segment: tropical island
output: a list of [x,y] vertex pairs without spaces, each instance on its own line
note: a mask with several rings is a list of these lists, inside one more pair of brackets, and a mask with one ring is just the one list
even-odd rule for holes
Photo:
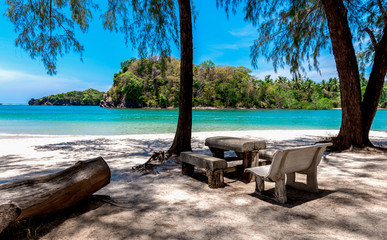
[[[338,78],[331,78],[327,81],[323,80],[319,83],[301,76],[291,78],[281,77],[274,79],[268,74],[262,81],[251,74],[251,70],[245,67],[223,66],[216,65],[210,60],[194,66],[193,93],[193,107],[202,108],[239,108],[262,109],[330,109],[340,107],[340,90]],[[114,74],[112,86],[107,93],[90,88],[84,91],[74,91],[47,96],[37,99],[31,99],[27,104],[32,105],[53,105],[100,106],[106,108],[177,108],[179,104],[180,70],[180,60],[173,57],[164,66],[157,56],[149,58],[135,58],[122,62],[120,71]],[[379,103],[379,108],[387,108],[387,86],[385,83]],[[368,81],[362,77],[361,86],[362,94],[364,94]]]
[[47,96],[37,99],[32,98],[28,103],[30,105],[54,105],[56,106],[61,105],[84,106],[98,106],[100,103],[105,93],[91,88],[83,91],[72,91],[65,93],[63,93]]

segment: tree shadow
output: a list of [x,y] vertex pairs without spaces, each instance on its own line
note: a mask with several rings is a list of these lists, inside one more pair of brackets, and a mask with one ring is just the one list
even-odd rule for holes
[[293,188],[289,186],[286,186],[287,198],[287,202],[284,204],[279,203],[273,199],[275,199],[275,197],[274,188],[263,191],[261,194],[255,193],[248,194],[251,196],[257,198],[262,201],[265,201],[274,205],[276,205],[288,208],[293,208],[299,206],[308,202],[320,199],[325,197],[331,194],[337,192],[334,190],[320,190],[316,193],[313,193]]
[[105,203],[95,196],[90,196],[71,207],[53,212],[49,214],[41,215],[29,218],[25,218],[17,221],[9,226],[0,233],[0,239],[9,240],[39,239],[41,237],[50,232],[64,222],[72,218],[76,218],[86,213],[99,208]]
[[[316,238],[316,233],[321,233],[331,228],[337,231],[345,232],[355,228],[360,237],[377,237],[376,233],[369,229],[364,227],[358,222],[354,222],[351,215],[345,215],[335,212],[342,207],[354,206],[358,210],[360,202],[350,196],[360,196],[362,200],[371,197],[351,188],[325,189],[316,194],[287,188],[288,204],[280,205],[273,201],[266,198],[262,198],[251,192],[254,188],[254,183],[246,184],[235,178],[226,177],[227,187],[219,189],[211,189],[207,186],[206,177],[199,172],[195,173],[197,177],[193,178],[181,175],[180,165],[156,175],[143,176],[124,168],[130,178],[134,174],[136,181],[125,181],[121,184],[115,183],[100,193],[112,195],[110,205],[100,199],[88,199],[68,209],[59,211],[45,216],[36,217],[8,228],[0,235],[0,239],[38,239],[43,236],[47,239],[58,239],[62,236],[72,240],[80,237],[79,232],[85,232],[84,238],[91,239],[137,239],[141,238],[162,239],[208,239],[212,238],[227,239],[233,238],[248,239],[256,236],[264,238],[270,236],[281,238],[299,234],[312,238]],[[358,211],[355,216],[371,225],[380,219],[371,212]],[[290,222],[294,226],[303,226],[303,232],[293,231],[288,226]],[[273,194],[273,188],[266,191],[269,196]],[[35,235],[28,235],[26,231],[36,231]],[[207,201],[212,207],[204,207]]]
[[[44,161],[51,160],[55,157],[45,157],[41,163],[19,165],[28,158],[14,154],[0,159],[0,166],[7,170],[14,168],[22,168],[21,174],[0,181],[9,181],[61,170],[72,165],[77,161],[98,156],[104,157],[110,167],[112,174],[112,183],[96,193],[112,196],[109,204],[99,199],[88,199],[68,209],[44,216],[36,217],[8,228],[0,235],[0,239],[28,239],[27,230],[38,232],[29,239],[38,239],[43,236],[47,239],[79,239],[79,233],[84,233],[83,238],[92,239],[139,239],[143,238],[158,239],[251,239],[284,238],[298,235],[307,239],[333,239],[336,233],[359,238],[382,238],[384,218],[377,210],[363,208],[368,205],[383,206],[386,195],[383,190],[371,185],[374,180],[382,180],[383,174],[371,174],[366,172],[384,171],[386,158],[380,157],[371,161],[362,155],[354,158],[350,155],[333,153],[325,154],[318,170],[324,170],[319,182],[323,186],[321,191],[315,194],[287,187],[288,203],[283,206],[267,198],[261,198],[253,193],[255,183],[244,184],[237,176],[225,175],[226,188],[214,189],[208,188],[206,176],[199,171],[192,178],[181,174],[181,165],[173,164],[160,170],[160,174],[155,175],[151,174],[144,176],[131,170],[133,166],[147,159],[153,152],[168,148],[171,141],[162,139],[150,140],[122,139],[115,140],[105,139],[73,141],[36,147],[36,151],[46,153],[52,151],[59,154],[61,159],[72,159],[72,161],[62,160],[53,165],[44,165]],[[292,147],[314,143],[314,139],[306,137],[287,141],[268,141],[268,148]],[[208,155],[212,154],[204,145],[203,140],[193,138],[194,151]],[[269,197],[273,195],[273,187],[265,192]],[[346,178],[354,179],[354,182],[345,183]],[[337,174],[330,171],[335,170]]]

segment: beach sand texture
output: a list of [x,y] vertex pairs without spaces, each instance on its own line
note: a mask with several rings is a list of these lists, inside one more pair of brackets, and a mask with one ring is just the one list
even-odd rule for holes
[[[325,154],[318,168],[319,193],[313,194],[288,188],[288,204],[281,206],[266,198],[259,197],[254,193],[255,183],[245,184],[233,175],[226,176],[224,188],[210,189],[206,182],[206,177],[197,173],[194,178],[182,174],[178,159],[168,161],[156,174],[143,175],[132,171],[132,167],[145,162],[154,151],[167,150],[173,140],[173,134],[163,134],[112,136],[57,136],[0,134],[0,183],[55,172],[73,165],[78,161],[102,156],[111,168],[112,176],[111,183],[95,194],[102,195],[110,195],[112,204],[108,203],[99,197],[93,197],[71,208],[47,216],[34,218],[27,223],[33,229],[38,228],[36,239],[290,239],[385,239],[387,232],[387,153],[382,151],[370,151],[331,153]],[[192,146],[194,151],[210,155],[210,151],[204,145],[205,138],[212,136],[231,136],[264,139],[269,148],[280,148],[312,144],[326,137],[335,135],[338,131],[314,130],[261,130],[237,132],[193,132]],[[11,227],[0,234],[0,239],[11,239],[24,238],[28,235],[23,228]],[[379,146],[387,147],[387,131],[372,131],[370,135],[373,142]],[[266,183],[267,194],[272,194],[275,183]]]

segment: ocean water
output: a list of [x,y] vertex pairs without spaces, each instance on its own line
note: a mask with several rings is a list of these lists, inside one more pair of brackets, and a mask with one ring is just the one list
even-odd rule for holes
[[[17,105],[0,105],[0,133],[27,134],[82,135],[110,135],[156,133],[174,133],[177,125],[178,110],[172,109],[107,109],[91,106],[39,106]],[[208,131],[216,131],[290,129],[339,129],[341,122],[341,110],[193,110],[193,132]],[[371,129],[387,131],[387,110],[378,110]]]

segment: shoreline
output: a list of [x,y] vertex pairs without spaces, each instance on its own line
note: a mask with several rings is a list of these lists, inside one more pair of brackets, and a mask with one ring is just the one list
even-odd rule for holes
[[[35,159],[40,153],[41,146],[53,146],[46,149],[56,151],[44,151],[50,155],[60,157],[60,151],[86,149],[85,153],[81,152],[72,154],[81,158],[87,153],[91,155],[102,154],[115,158],[113,152],[119,153],[120,148],[122,152],[135,151],[135,155],[144,161],[155,151],[168,150],[176,133],[148,134],[102,135],[54,135],[32,134],[16,134],[0,133],[0,158],[13,155],[22,155],[26,158]],[[290,141],[294,145],[312,144],[337,135],[340,130],[326,130],[317,129],[313,130],[262,130],[228,131],[192,132],[192,138],[191,143],[193,150],[198,149],[206,149],[204,142],[207,137],[220,136],[228,136],[258,139],[266,141],[269,147],[279,147],[289,145]],[[387,148],[387,131],[370,131],[370,139],[375,145]],[[107,150],[108,154],[104,154],[103,150]],[[117,149],[113,151],[110,147]],[[93,153],[93,149],[98,150]]]
[[[114,139],[121,138],[150,138],[152,139],[156,137],[168,137],[173,138],[175,135],[175,133],[144,133],[122,134],[113,134],[109,135],[95,134],[43,134],[21,133],[0,133],[0,139],[5,138],[58,138],[116,138]],[[310,133],[315,134],[337,134],[340,130],[328,129],[269,129],[267,130],[241,130],[219,131],[208,131],[192,132],[192,137],[209,136],[220,135],[225,136],[230,135],[234,136],[251,135],[258,135],[262,134],[267,135],[272,135],[273,133],[278,137],[279,134],[289,135],[288,131],[298,135]],[[370,131],[373,132],[378,133],[378,132],[387,134],[387,131],[381,130],[376,131]]]
[[[106,134],[108,135],[100,134],[44,134],[22,133],[10,133],[0,132],[0,139],[3,137],[11,137],[15,138],[20,137],[35,137],[42,138],[46,137],[50,138],[54,138],[81,137],[90,137],[94,138],[99,137],[111,137],[115,138],[128,137],[140,137],[156,135],[163,136],[163,135],[168,136],[174,137],[175,132],[160,133],[143,133],[121,134]],[[199,135],[215,135],[213,134],[226,135],[235,134],[239,135],[243,134],[266,133],[291,132],[297,133],[297,135],[311,133],[315,134],[319,132],[320,133],[338,134],[340,129],[256,129],[254,130],[235,130],[223,131],[225,130],[217,131],[198,131],[192,132],[192,136]],[[376,134],[377,135],[383,134],[387,134],[387,130],[371,130],[370,135]]]
[[[41,169],[45,169],[43,172],[70,166],[78,161],[100,156],[104,157],[114,168],[121,169],[124,162],[125,167],[144,163],[156,151],[167,151],[173,142],[174,133],[152,134],[112,135],[43,135],[21,134],[8,134],[0,133],[0,163],[5,169],[0,173],[0,181],[13,180],[33,176],[42,172]],[[206,138],[216,136],[228,136],[257,139],[266,141],[267,148],[282,148],[314,144],[320,141],[324,141],[338,134],[338,130],[251,130],[247,131],[193,132],[191,142],[192,150],[209,155],[211,155],[211,153],[204,143]],[[387,148],[387,131],[371,131],[370,136],[371,141],[376,146]],[[12,167],[16,162],[16,166],[32,166],[19,169]]]
[[[38,104],[18,103],[2,103],[0,106],[19,106],[17,105],[24,106],[59,106],[70,107],[68,106],[79,107],[98,107],[108,109],[150,109],[150,110],[154,109],[175,110],[179,110],[179,107],[141,107],[123,108],[119,107],[113,108],[102,107],[99,105],[60,105],[42,104]],[[197,107],[192,107],[193,110],[308,110],[312,111],[321,110],[342,110],[342,108],[338,107],[337,108],[321,109],[309,109],[303,108],[305,109],[291,108],[258,108],[238,107],[232,108],[234,107],[214,107],[210,106],[206,107],[200,106],[195,106]],[[387,110],[387,108],[377,108],[377,110]]]

